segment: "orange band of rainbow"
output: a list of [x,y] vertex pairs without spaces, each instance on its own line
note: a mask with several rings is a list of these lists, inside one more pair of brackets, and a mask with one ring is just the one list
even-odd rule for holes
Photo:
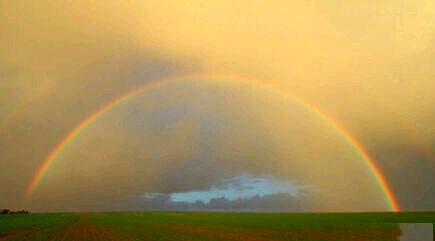
[[51,165],[61,153],[66,146],[73,141],[75,137],[79,135],[81,131],[100,118],[104,114],[120,104],[141,93],[151,88],[159,86],[174,81],[203,78],[208,79],[228,79],[238,81],[242,81],[273,89],[290,97],[328,122],[330,126],[337,130],[351,145],[354,149],[364,160],[373,177],[382,191],[389,208],[392,211],[399,211],[400,209],[398,204],[389,185],[374,161],[365,150],[362,146],[343,125],[340,124],[337,120],[310,101],[301,97],[294,95],[288,88],[274,83],[256,80],[245,80],[237,76],[231,75],[227,75],[223,78],[219,78],[215,75],[194,75],[190,76],[166,79],[149,83],[126,93],[105,104],[95,112],[84,119],[63,138],[55,147],[39,167],[28,186],[27,191],[27,195],[31,195],[35,190],[49,169]]

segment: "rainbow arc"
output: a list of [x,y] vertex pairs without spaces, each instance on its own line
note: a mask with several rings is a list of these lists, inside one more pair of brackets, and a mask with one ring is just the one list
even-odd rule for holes
[[266,88],[270,88],[289,97],[316,114],[324,120],[342,136],[365,161],[366,165],[372,176],[382,191],[384,198],[388,206],[391,211],[400,211],[399,205],[388,183],[373,159],[353,135],[339,122],[335,118],[307,99],[294,94],[287,88],[281,85],[275,83],[249,79],[244,79],[239,76],[229,75],[222,77],[214,75],[192,75],[188,76],[175,78],[170,78],[148,83],[138,88],[132,90],[106,103],[93,113],[84,119],[64,136],[64,137],[54,148],[45,159],[36,171],[27,188],[27,196],[32,195],[46,175],[50,167],[61,154],[64,149],[83,131],[89,126],[100,118],[106,113],[123,103],[136,96],[144,92],[171,82],[192,79],[229,79],[233,81],[239,81],[246,82]]

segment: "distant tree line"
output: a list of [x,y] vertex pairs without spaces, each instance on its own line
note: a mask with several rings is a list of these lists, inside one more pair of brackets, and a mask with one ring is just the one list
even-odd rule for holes
[[7,209],[0,209],[0,215],[15,214],[28,214],[29,212],[30,211],[24,210],[14,211]]

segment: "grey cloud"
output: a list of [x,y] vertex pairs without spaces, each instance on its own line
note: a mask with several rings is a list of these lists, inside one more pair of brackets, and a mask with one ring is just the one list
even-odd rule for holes
[[278,194],[260,195],[244,198],[240,198],[233,200],[223,197],[211,199],[209,202],[198,201],[192,202],[183,202],[171,201],[171,200],[168,194],[161,194],[150,197],[145,197],[138,200],[138,208],[145,210],[217,210],[250,211],[308,211],[311,209],[302,203],[305,202],[305,196],[295,196],[285,193],[276,193]]

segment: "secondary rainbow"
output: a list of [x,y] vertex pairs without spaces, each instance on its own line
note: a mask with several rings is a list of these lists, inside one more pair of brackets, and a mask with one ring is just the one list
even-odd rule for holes
[[365,161],[367,167],[380,188],[391,211],[400,211],[399,205],[389,185],[374,161],[363,147],[349,131],[333,117],[324,111],[318,106],[303,97],[297,96],[291,92],[288,88],[275,83],[251,79],[246,80],[236,75],[225,75],[224,78],[214,75],[191,75],[183,77],[170,78],[148,83],[138,88],[132,90],[110,101],[102,106],[95,112],[88,116],[75,127],[65,135],[63,139],[59,142],[49,154],[36,171],[27,188],[27,195],[30,196],[37,188],[51,166],[64,149],[86,128],[110,110],[133,97],[138,95],[146,90],[163,85],[163,84],[175,81],[180,81],[192,79],[228,79],[234,81],[246,82],[258,85],[275,90],[291,98],[318,115],[326,121],[332,127],[338,131],[351,145],[354,149]]

